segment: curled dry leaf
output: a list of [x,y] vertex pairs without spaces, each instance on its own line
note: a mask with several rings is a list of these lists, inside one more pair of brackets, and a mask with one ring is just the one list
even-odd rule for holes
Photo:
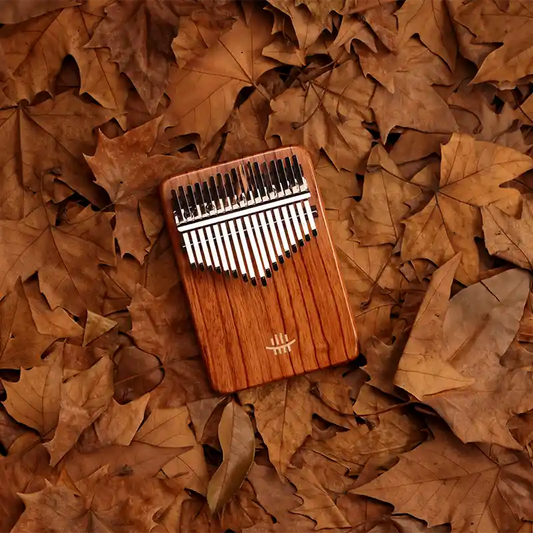
[[[447,429],[434,429],[435,438],[401,457],[398,464],[375,480],[355,490],[355,493],[390,502],[394,505],[396,513],[407,513],[426,521],[430,527],[451,522],[453,531],[464,531],[470,533],[485,533],[489,531],[517,531],[522,518],[531,519],[533,509],[530,502],[519,491],[520,483],[531,484],[533,469],[524,455],[519,453],[513,454],[500,461],[473,444],[464,444]],[[444,489],[448,496],[444,499],[439,496]]]
[[512,149],[481,141],[477,141],[466,135],[454,134],[449,143],[442,147],[442,154],[440,186],[434,197],[423,210],[405,220],[406,229],[402,245],[402,259],[407,260],[424,257],[441,266],[458,252],[462,252],[462,258],[457,273],[457,279],[466,285],[476,281],[480,270],[480,261],[474,238],[482,236],[482,228],[480,208],[500,200],[519,195],[516,190],[499,186],[517,177],[532,167],[533,161],[528,157]]
[[219,426],[219,439],[223,454],[222,463],[210,480],[207,490],[207,501],[212,512],[218,514],[235,494],[243,482],[254,461],[255,445],[255,440],[253,427],[249,417],[241,406],[232,400],[225,408]]
[[205,496],[209,477],[202,446],[198,442],[189,426],[190,418],[188,408],[184,406],[179,408],[161,409],[154,409],[136,434],[134,440],[155,446],[166,448],[190,447],[192,448],[169,462],[161,469],[168,478],[178,478],[177,482],[182,486],[193,490]]
[[239,397],[242,403],[253,405],[257,427],[268,449],[270,461],[276,469],[280,477],[284,475],[293,454],[300,447],[311,432],[311,425],[312,411],[309,397],[310,391],[310,382],[304,377],[296,377],[240,392]]
[[45,445],[51,456],[50,465],[55,466],[59,461],[75,444],[82,432],[94,422],[108,407],[113,395],[113,365],[109,357],[103,357],[91,368],[78,374],[61,385],[61,393],[59,419],[54,438]]

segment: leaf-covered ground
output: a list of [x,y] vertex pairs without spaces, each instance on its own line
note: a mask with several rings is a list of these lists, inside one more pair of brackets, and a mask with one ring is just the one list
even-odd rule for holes
[[[364,533],[529,533],[533,532],[533,297],[530,291],[533,262],[533,4],[527,0],[1,0],[0,19],[0,532],[295,533],[322,530]],[[283,145],[302,144],[311,152],[359,335],[361,355],[354,363],[222,397],[210,390],[161,213],[156,187],[167,176]]]

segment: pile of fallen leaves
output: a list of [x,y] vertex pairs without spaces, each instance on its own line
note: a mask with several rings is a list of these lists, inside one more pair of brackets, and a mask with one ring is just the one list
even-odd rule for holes
[[[359,533],[532,533],[533,527],[533,295],[530,290],[533,261],[533,100],[533,11],[528,0],[271,0],[267,1],[182,0],[2,0],[0,14],[0,531],[203,533],[229,531],[295,533],[326,529]],[[161,213],[156,186],[168,176],[282,145],[303,144],[313,157],[359,335],[361,356],[353,363],[227,396],[217,395],[209,386]]]

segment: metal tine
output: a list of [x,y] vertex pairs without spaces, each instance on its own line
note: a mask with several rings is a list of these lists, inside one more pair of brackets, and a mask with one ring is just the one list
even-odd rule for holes
[[[266,277],[272,277],[271,265],[266,252],[264,238],[261,232],[261,224],[256,214],[252,214],[250,217],[251,222],[254,232],[259,252],[259,258],[263,265]],[[248,174],[246,174],[246,170],[242,166],[238,167],[241,174],[244,170],[248,183],[253,183],[254,193],[258,195],[257,202],[252,199],[252,203],[261,203],[260,191],[261,189],[258,178],[253,171],[252,166],[249,161],[247,165],[248,169]],[[265,281],[261,280],[263,284],[266,284],[266,278]]]
[[[198,228],[198,236],[200,241],[200,245],[203,255],[205,259],[206,267],[211,270],[213,267],[210,255],[206,238],[205,233],[203,228]],[[199,218],[203,217],[202,216],[202,209],[200,205],[201,203],[201,198],[195,195],[191,186],[188,186],[188,191],[190,187],[190,194],[196,211]],[[198,193],[199,187],[198,182],[195,185],[195,192]]]
[[[223,238],[224,234],[225,222],[213,224],[213,229],[215,236],[216,243],[218,248],[223,270],[226,274],[230,275],[230,267],[226,255],[225,244]],[[210,176],[208,193],[216,214],[223,211],[220,202],[214,176]],[[234,277],[237,277],[236,267],[231,269]],[[227,239],[227,229],[225,238]]]
[[[213,260],[215,271],[218,273],[222,273],[222,271],[219,256],[215,240],[211,226],[206,226],[205,230],[210,251]],[[208,215],[216,209],[212,200],[208,184],[204,180],[198,188],[200,192],[205,213]]]
[[[246,235],[242,229],[241,240],[245,249],[245,255],[247,250],[246,239],[247,235],[252,250],[256,267],[262,284],[266,285],[266,274],[260,250],[261,242],[257,243],[254,232],[257,221],[257,217],[253,222],[251,217],[245,214],[242,218],[248,234]],[[232,175],[237,178],[241,186],[242,193],[241,197],[242,202],[245,206],[249,205],[247,201],[242,176],[242,168],[238,166],[239,172],[232,168]],[[242,226],[241,219],[237,219],[237,224],[240,230]],[[248,184],[250,184],[250,179],[246,176]],[[254,203],[253,198],[250,203]]]
[[[248,276],[253,285],[257,284],[255,273],[246,241],[242,242],[240,235],[244,234],[244,230],[241,219],[237,217],[236,222],[240,234],[236,230],[234,220],[229,220],[228,222],[232,238],[232,242],[235,249],[239,264],[239,266],[244,281],[248,281]],[[228,204],[233,209],[233,201],[237,202],[237,196],[230,176],[227,172],[224,177],[225,184],[228,195]]]
[[[292,225],[290,222],[291,220],[287,206],[283,205],[281,209],[285,223],[285,228],[286,228],[293,253],[297,252],[298,248]],[[276,168],[279,180],[282,185],[288,191],[289,187],[285,174],[282,161],[280,160],[276,160]]]
[[[183,211],[180,205],[177,193],[175,189],[172,189],[171,191],[173,210],[176,226],[184,220]],[[194,255],[189,236],[186,231],[183,235],[183,239],[188,258],[191,266],[191,268],[195,269],[197,265],[196,264],[196,259]]]
[[[291,217],[291,221],[294,227],[298,240],[298,244],[303,247],[304,243],[304,239],[294,204],[289,204],[289,210]],[[298,192],[295,190],[299,188],[295,183],[295,181],[290,163],[290,159],[286,157],[284,162],[285,162],[284,168],[288,183],[289,183],[293,192]]]
[[[300,173],[295,171],[295,169],[289,157],[285,157],[285,164],[287,169],[287,173],[289,174],[296,185],[294,186],[298,188],[298,192],[301,192],[303,179]],[[298,202],[296,205],[296,209],[298,213],[299,217],[300,224],[303,230],[303,233],[306,241],[310,241],[311,238],[309,229],[304,212],[302,202]],[[303,242],[300,243],[302,246]]]
[[[205,268],[204,261],[200,249],[199,244],[199,240],[198,235],[196,230],[192,230],[190,233],[191,242],[196,257],[196,261],[200,270],[204,270]],[[196,209],[193,206],[195,205],[193,192],[192,188],[189,184],[185,193],[184,191],[184,197],[187,207],[188,212],[192,215]]]
[[[222,231],[223,243],[224,244],[232,274],[234,278],[238,278],[238,273],[230,238],[228,231],[228,227],[226,222],[221,222],[220,225]],[[218,172],[215,179],[213,177],[214,187],[214,193],[219,205],[219,208],[222,213],[226,211],[226,208],[224,200],[227,196],[224,186],[222,175]]]
[[[284,225],[282,219],[281,213],[279,208],[274,208],[274,216],[276,220],[277,227],[281,238],[285,255],[288,259],[291,256],[290,251],[290,246],[288,240],[288,234]],[[279,191],[282,187],[277,170],[275,160],[270,161],[270,175],[272,179],[273,186],[275,187],[274,196],[276,198],[278,197]],[[282,256],[279,257],[281,263],[281,258]]]
[[[277,230],[275,224],[271,209],[266,211],[266,215],[270,229],[270,233],[271,233],[277,258],[280,263],[284,262],[283,250],[281,246]],[[262,174],[267,181],[267,191],[273,191],[273,185],[269,174],[267,162],[263,162],[262,167]],[[274,197],[273,192],[269,192],[267,196],[271,199],[275,198]],[[274,267],[274,271],[278,269]]]
[[[308,189],[307,182],[303,174],[303,170],[300,164],[296,155],[292,156],[293,169],[295,174],[302,185],[307,191]],[[313,236],[317,236],[317,230],[313,214],[309,200],[304,200],[304,207],[307,215],[307,219],[312,232]]]
[[[277,258],[272,241],[271,234],[275,229],[267,224],[267,219],[264,212],[260,212],[259,215],[260,225],[263,232],[266,243],[266,245],[270,258],[271,263],[273,270],[277,271],[279,267],[278,268]],[[253,170],[260,184],[261,195],[264,202],[270,198],[267,194],[267,186],[265,182],[266,178],[261,171],[258,163],[254,161]],[[266,212],[268,216],[270,212],[270,208]]]
[[187,220],[191,218],[191,214],[189,210],[189,207],[187,203],[184,189],[183,185],[178,187],[178,192],[177,196],[178,202],[181,208],[184,220]]

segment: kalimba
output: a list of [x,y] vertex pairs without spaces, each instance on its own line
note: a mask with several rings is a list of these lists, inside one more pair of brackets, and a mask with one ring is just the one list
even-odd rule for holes
[[227,393],[346,362],[357,356],[357,335],[317,186],[310,155],[301,147],[285,147],[257,155],[199,170],[164,180],[160,189],[165,217],[204,359],[213,388],[223,393]]

